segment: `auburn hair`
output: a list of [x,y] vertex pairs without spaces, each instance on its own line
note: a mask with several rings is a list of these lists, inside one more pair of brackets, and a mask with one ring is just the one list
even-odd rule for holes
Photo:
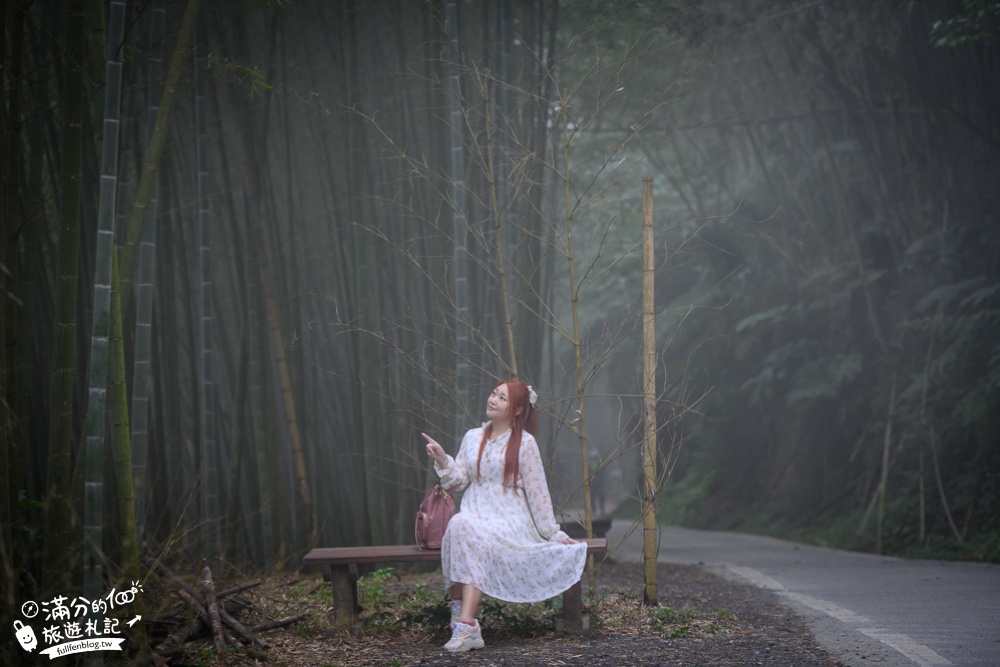
[[[503,489],[515,488],[519,474],[519,455],[522,437],[522,433],[526,431],[533,436],[536,428],[536,411],[530,402],[530,393],[528,387],[522,380],[510,379],[497,385],[497,387],[506,384],[508,393],[508,413],[512,416],[511,433],[506,447],[503,477]],[[480,470],[485,445],[492,435],[493,426],[492,422],[486,425],[480,445],[477,463],[477,479],[481,479]]]

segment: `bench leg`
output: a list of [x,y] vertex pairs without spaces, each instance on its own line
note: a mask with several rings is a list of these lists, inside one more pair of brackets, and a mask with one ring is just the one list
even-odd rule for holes
[[563,613],[562,618],[557,620],[557,631],[575,634],[584,634],[589,632],[589,618],[585,618],[583,613],[582,592],[582,583],[578,581],[563,593]]
[[324,565],[323,570],[324,579],[331,582],[333,601],[333,623],[329,634],[346,630],[356,637],[360,636],[360,624],[358,620],[357,570],[353,565]]

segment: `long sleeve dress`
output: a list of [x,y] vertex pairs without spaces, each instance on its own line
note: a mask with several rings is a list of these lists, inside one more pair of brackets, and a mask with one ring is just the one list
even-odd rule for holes
[[459,511],[450,521],[442,542],[441,559],[446,589],[454,582],[471,584],[490,597],[511,602],[537,602],[556,596],[580,580],[586,559],[587,545],[582,543],[568,545],[561,543],[567,536],[556,523],[538,445],[531,433],[523,432],[519,458],[519,472],[516,489],[504,488],[502,482],[505,452],[511,430],[494,437],[486,443],[481,463],[481,479],[476,479],[477,460],[484,427],[469,430],[464,437],[457,457],[448,456],[446,466],[434,465],[444,488],[465,488]]

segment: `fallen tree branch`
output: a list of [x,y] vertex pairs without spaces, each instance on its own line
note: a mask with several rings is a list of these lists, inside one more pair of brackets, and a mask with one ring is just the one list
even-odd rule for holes
[[253,627],[252,632],[257,633],[290,625],[305,619],[310,616],[309,612],[299,614],[270,621],[264,623]]
[[[221,601],[243,591],[262,585],[263,581],[258,579],[228,588],[216,594],[217,600]],[[155,621],[163,622],[182,614],[186,613],[187,605],[178,605],[156,617]],[[173,579],[175,582],[179,579]]]
[[218,612],[221,620],[241,638],[248,644],[257,646],[263,649],[269,648],[268,644],[256,636],[245,627],[226,612],[224,608],[219,608]]
[[234,617],[225,604],[220,604],[221,599],[263,584],[259,579],[247,582],[216,592],[211,570],[204,560],[200,574],[200,591],[164,565],[147,557],[142,561],[177,587],[175,592],[183,603],[160,618],[175,616],[186,610],[190,617],[184,624],[166,637],[155,649],[156,657],[161,660],[166,656],[178,654],[187,647],[211,641],[218,652],[228,645],[244,647],[258,660],[268,660],[266,651],[271,645],[256,634],[263,631],[288,626],[310,616],[305,613],[265,622],[250,629]]
[[226,597],[230,596],[248,589],[261,585],[263,581],[259,579],[256,579],[224,590],[216,594],[217,599],[221,600]]
[[190,610],[194,612],[196,617],[206,625],[210,625],[210,619],[207,611],[202,603],[187,592],[181,588],[178,592],[178,594],[187,604]]
[[201,573],[201,577],[202,591],[204,596],[215,646],[217,650],[221,651],[225,643],[222,630],[222,623],[219,611],[218,602],[216,598],[210,568],[204,563]]

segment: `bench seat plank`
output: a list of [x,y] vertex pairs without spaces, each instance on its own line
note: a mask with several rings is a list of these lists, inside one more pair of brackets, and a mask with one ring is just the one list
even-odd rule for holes
[[[360,636],[360,625],[358,621],[359,608],[357,598],[357,566],[364,564],[402,562],[434,562],[440,560],[440,550],[422,550],[412,544],[356,547],[314,548],[303,557],[304,566],[319,566],[322,570],[324,579],[331,582],[334,597],[333,612],[333,630],[349,630],[354,636]],[[582,615],[582,585],[578,582],[563,593],[564,624],[568,631],[585,631]],[[589,555],[602,555],[607,553],[607,538],[586,539]]]
[[[303,559],[303,565],[365,564],[393,562],[432,562],[440,560],[440,550],[421,550],[415,545],[384,545],[380,546],[324,548],[313,548]],[[588,554],[599,555],[606,553],[606,538],[595,538],[581,541],[588,542]]]
[[440,560],[440,550],[421,550],[415,545],[388,545],[384,546],[328,548],[316,548],[307,553],[303,560],[304,565],[361,564],[396,562],[432,562]]

